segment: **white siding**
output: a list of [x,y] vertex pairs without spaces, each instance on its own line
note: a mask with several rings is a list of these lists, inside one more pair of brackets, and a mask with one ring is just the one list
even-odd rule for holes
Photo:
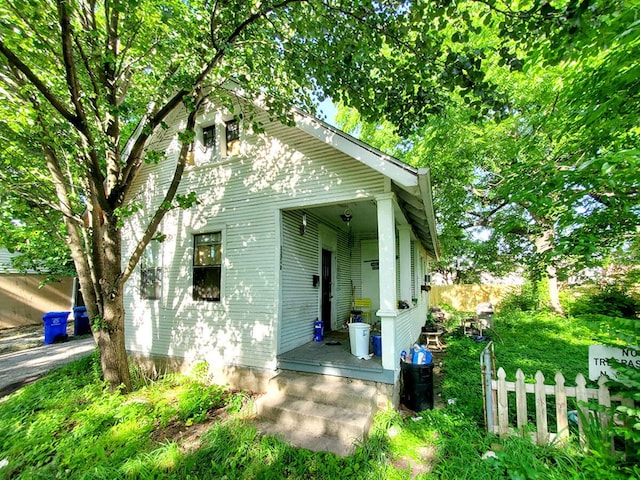
[[426,306],[420,305],[418,307],[406,310],[400,310],[398,316],[395,321],[396,323],[396,351],[399,359],[399,353],[403,350],[407,351],[418,339],[421,332],[421,327],[424,326],[426,317]]
[[[279,353],[283,353],[312,340],[314,331],[313,324],[320,314],[321,289],[313,286],[313,275],[321,275],[320,266],[321,266],[319,228],[320,220],[307,212],[307,227],[304,237],[298,233],[302,220],[302,211],[284,211],[282,217],[283,230],[282,267],[282,308],[280,328],[280,342]],[[347,234],[338,231],[336,259],[336,283],[332,306],[336,314],[336,328],[341,328],[348,318],[351,308],[351,267],[349,257]]]
[[[352,287],[351,274],[352,264],[349,253],[353,254],[353,250],[350,251],[350,243],[349,238],[344,232],[339,232],[338,239],[337,266],[337,283],[336,294],[334,297],[334,307],[336,310],[337,328],[339,328],[347,322],[351,311],[351,303]],[[351,243],[353,243],[353,237],[351,237]]]
[[0,273],[18,273],[16,269],[12,267],[12,258],[17,254],[11,254],[8,250],[4,248],[0,248]]
[[319,313],[319,296],[320,288],[313,288],[312,275],[320,275],[318,268],[318,224],[315,218],[307,214],[307,229],[304,236],[299,235],[302,213],[297,212],[283,212],[282,285],[283,296],[280,353],[284,353],[313,339],[313,324]]
[[[164,299],[157,301],[142,300],[138,293],[139,271],[135,272],[128,283],[126,292],[127,318],[126,329],[127,349],[138,352],[206,360],[215,365],[232,364],[269,368],[274,368],[278,329],[282,328],[281,351],[312,338],[314,320],[318,315],[318,289],[312,287],[312,274],[318,274],[318,254],[317,225],[309,225],[305,236],[299,236],[299,213],[282,211],[282,248],[280,248],[279,211],[371,197],[383,191],[384,183],[382,175],[299,130],[273,123],[265,126],[266,134],[245,137],[243,156],[218,158],[202,166],[188,167],[179,190],[182,195],[194,191],[200,203],[187,210],[172,210],[165,218],[159,230],[167,236],[162,246]],[[170,123],[172,127],[153,141],[152,148],[168,151],[168,158],[159,164],[146,166],[137,180],[137,188],[133,198],[143,207],[130,220],[124,239],[125,258],[132,250],[148,218],[159,203],[172,176],[178,151],[176,132],[182,117],[177,115]],[[222,301],[218,303],[202,303],[191,300],[193,233],[223,231],[223,284]],[[338,237],[338,278],[340,293],[337,303],[338,322],[349,313],[350,292],[342,290],[350,274],[340,264],[348,256],[343,247],[348,242],[345,235]],[[281,290],[282,294],[282,324],[277,323]],[[280,270],[280,249],[283,257],[282,274]]]

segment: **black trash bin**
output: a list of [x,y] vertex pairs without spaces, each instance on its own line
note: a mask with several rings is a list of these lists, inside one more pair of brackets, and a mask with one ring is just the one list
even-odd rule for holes
[[401,401],[406,407],[417,412],[429,409],[433,409],[433,362],[425,364],[414,364],[402,361],[401,364],[401,372],[402,376]]
[[90,334],[91,332],[88,315],[86,307],[82,306],[73,308],[74,318],[74,336]]

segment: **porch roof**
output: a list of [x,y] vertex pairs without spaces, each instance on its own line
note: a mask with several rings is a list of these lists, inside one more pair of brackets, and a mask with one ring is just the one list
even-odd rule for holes
[[416,236],[427,253],[435,259],[439,259],[440,251],[437,235],[433,205],[430,172],[428,168],[416,168],[384,153],[323,121],[301,111],[295,111],[296,127],[368,166],[391,180],[392,190],[396,196],[399,206],[413,229]]

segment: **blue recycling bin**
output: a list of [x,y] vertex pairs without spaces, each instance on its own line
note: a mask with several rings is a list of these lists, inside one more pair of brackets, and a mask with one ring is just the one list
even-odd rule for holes
[[63,341],[67,339],[67,320],[70,312],[49,312],[43,315],[44,331],[44,344],[52,344],[59,341]]
[[91,333],[91,330],[87,310],[85,306],[73,307],[74,319],[74,336],[89,334]]
[[382,356],[382,348],[381,335],[373,334],[371,337],[374,355],[380,357]]

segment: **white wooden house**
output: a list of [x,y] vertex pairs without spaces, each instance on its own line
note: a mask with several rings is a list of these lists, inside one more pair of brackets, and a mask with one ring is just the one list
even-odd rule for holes
[[[254,134],[248,121],[236,122],[228,111],[210,103],[198,114],[195,140],[179,193],[195,192],[199,203],[191,208],[170,210],[159,228],[165,240],[151,243],[145,257],[126,287],[126,343],[128,350],[140,359],[186,364],[206,360],[214,374],[223,375],[223,381],[259,391],[279,368],[362,379],[392,386],[398,382],[400,353],[416,341],[424,324],[428,306],[428,260],[439,255],[428,170],[411,167],[302,112],[295,115],[295,126],[288,126],[261,116],[263,131]],[[138,178],[133,201],[141,207],[131,218],[125,230],[124,257],[132,251],[153,208],[159,203],[172,176],[179,151],[177,132],[184,128],[185,112],[180,110],[150,141],[148,148],[167,153],[164,161],[146,166]],[[382,331],[382,356],[363,361],[348,353],[348,340],[343,337],[343,348],[314,350],[314,320],[323,320],[326,338],[340,338],[351,311],[354,298],[372,299],[371,323]],[[410,308],[398,309],[400,299]]]

